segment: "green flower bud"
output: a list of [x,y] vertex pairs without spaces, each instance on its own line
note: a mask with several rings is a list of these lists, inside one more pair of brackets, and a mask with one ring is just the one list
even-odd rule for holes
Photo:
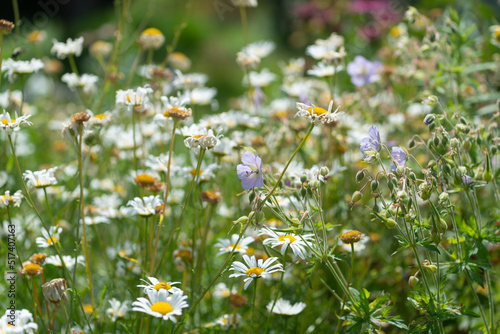
[[357,172],[356,177],[356,181],[358,182],[362,180],[363,180],[364,176],[364,172],[365,171],[361,170]]
[[442,192],[439,196],[439,202],[443,204],[447,204],[449,201],[449,194],[446,192]]
[[495,155],[498,151],[497,147],[495,146],[491,146],[491,151],[492,155]]
[[318,189],[320,185],[320,182],[317,180],[311,180],[308,184],[308,188],[312,189],[310,190]]
[[447,136],[443,136],[442,139],[442,143],[443,145],[447,145],[449,141],[449,138]]
[[397,175],[402,175],[404,172],[404,166],[397,166],[396,171]]
[[458,169],[459,174],[461,175],[465,175],[467,172],[467,170],[465,166],[459,166]]
[[448,225],[444,219],[440,218],[439,222],[439,226],[438,227],[439,231],[443,232],[447,230],[448,229]]
[[441,233],[437,232],[439,231],[433,230],[431,235],[433,243],[434,242],[437,246],[441,242],[442,236],[441,238]]
[[322,168],[321,166],[320,173],[323,177],[326,177],[329,173],[330,172],[328,168],[329,167],[324,166]]
[[409,178],[413,180],[414,181],[418,180],[417,179],[416,174],[414,172],[410,172],[409,174]]
[[413,138],[409,141],[408,145],[410,149],[414,147],[415,145],[415,141]]
[[432,107],[436,105],[438,101],[438,97],[434,95],[430,95],[426,99],[425,98],[423,102],[427,105]]
[[291,225],[297,227],[302,225],[302,224],[298,218],[292,218],[290,222]]
[[308,179],[307,175],[306,174],[302,174],[300,177],[300,179],[301,183],[305,183]]
[[[232,222],[235,224],[246,224],[248,222],[249,218],[250,217],[244,216],[241,217],[236,220]],[[253,216],[253,213],[252,214]]]
[[249,196],[249,202],[251,203],[255,200],[256,196],[256,195],[255,191],[251,190],[253,191],[250,191]]
[[307,193],[307,188],[302,188],[300,191],[302,197],[305,197]]
[[431,273],[436,273],[437,271],[437,266],[435,265],[423,265],[423,268],[427,271]]
[[456,138],[452,138],[450,142],[450,146],[454,148],[459,148],[460,146],[460,141]]
[[379,185],[379,182],[375,180],[371,182],[370,185],[371,191],[374,192],[376,191]]
[[433,142],[436,147],[440,145],[440,138],[436,136],[436,137],[433,138]]
[[460,123],[464,124],[462,125],[467,125],[467,121],[464,117],[460,117]]
[[426,182],[419,184],[420,196],[423,200],[427,200],[430,198],[432,191],[432,186]]
[[436,126],[437,125],[433,122],[432,124],[431,122],[428,126],[429,131],[434,131],[434,130]]
[[487,182],[491,181],[493,178],[493,174],[491,172],[485,171],[482,176],[483,180]]
[[415,276],[410,276],[410,277],[408,281],[410,290],[411,289],[417,285],[418,285],[419,281],[419,279]]
[[391,229],[395,228],[397,224],[395,220],[390,218],[384,221],[384,225],[385,224],[387,228]]
[[399,200],[399,202],[406,204],[408,203],[409,197],[405,190],[401,190],[397,192],[397,197]]
[[358,202],[363,196],[363,194],[359,191],[355,191],[352,196],[352,201],[354,202]]

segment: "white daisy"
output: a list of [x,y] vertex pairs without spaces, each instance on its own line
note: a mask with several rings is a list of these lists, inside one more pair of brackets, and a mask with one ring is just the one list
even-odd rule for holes
[[159,29],[155,28],[148,28],[142,32],[138,40],[139,45],[143,48],[146,49],[159,49],[163,44],[165,40],[165,38],[163,34]]
[[26,180],[29,187],[42,188],[57,184],[57,179],[53,176],[58,167],[54,167],[52,168],[34,172],[27,170],[23,175]]
[[11,334],[20,333],[33,334],[37,332],[38,326],[33,320],[33,316],[29,311],[25,309],[19,310],[15,310],[13,315],[9,308],[5,313],[0,319],[0,333]]
[[146,285],[139,285],[136,287],[140,287],[144,288],[144,293],[147,293],[146,294],[150,291],[154,290],[158,291],[162,289],[165,289],[169,294],[178,293],[183,293],[183,291],[177,287],[173,287],[173,285],[178,284],[180,284],[180,282],[163,282],[154,277],[148,277],[149,282],[145,280],[141,279]]
[[158,196],[152,196],[154,195],[142,198],[137,197],[127,203],[128,206],[132,206],[140,216],[144,217],[148,217],[156,214],[158,209],[162,206],[162,202]]
[[116,322],[119,318],[124,318],[130,309],[128,305],[129,301],[120,302],[120,301],[115,298],[114,298],[110,300],[109,301],[111,307],[106,310],[106,313],[112,322]]
[[10,191],[5,191],[4,195],[0,195],[0,208],[3,208],[9,206],[14,206],[19,207],[21,203],[21,200],[23,196],[21,190],[17,190],[13,195],[10,195]]
[[74,73],[66,73],[62,76],[61,81],[65,82],[71,89],[81,88],[85,94],[93,93],[96,89],[96,84],[99,78],[97,76],[90,74],[83,74],[80,76]]
[[336,33],[332,33],[328,39],[324,40],[319,39],[315,41],[315,44],[307,47],[306,53],[315,59],[328,61],[328,62],[341,59],[345,57],[346,53],[344,47],[344,38]]
[[53,46],[51,50],[51,53],[56,55],[59,59],[64,59],[68,56],[72,55],[76,56],[80,56],[83,49],[84,38],[80,37],[74,40],[68,38],[66,42],[59,42],[53,38]]
[[116,93],[116,104],[119,106],[127,106],[131,109],[142,110],[145,104],[149,101],[148,95],[154,91],[150,87],[146,86],[144,87],[139,87],[135,90],[130,89],[126,90],[118,90]]
[[170,97],[162,96],[161,99],[162,102],[165,107],[166,108],[162,110],[163,114],[156,114],[155,119],[165,120],[165,117],[170,117],[175,119],[182,120],[186,119],[192,115],[192,110],[184,106],[190,101],[186,96],[182,97],[178,97],[172,96]]
[[253,280],[253,279],[270,277],[270,274],[276,272],[280,271],[284,272],[283,265],[279,263],[272,265],[271,264],[279,258],[275,257],[268,258],[265,262],[261,259],[257,260],[254,256],[250,257],[246,255],[243,255],[243,260],[245,261],[246,265],[241,262],[237,261],[233,262],[232,266],[230,269],[236,272],[228,277],[232,277],[247,276],[244,280],[245,284],[244,287],[245,291],[247,288]]
[[285,254],[288,247],[290,247],[295,255],[303,259],[307,257],[308,252],[306,243],[313,239],[313,235],[312,234],[300,236],[292,233],[288,233],[276,231],[266,227],[261,230],[260,235],[266,235],[270,236],[262,242],[264,245],[271,244],[271,247],[276,247],[281,246],[281,254]]
[[215,135],[213,130],[202,127],[196,124],[193,124],[189,127],[183,127],[181,130],[182,136],[189,137],[184,140],[184,144],[189,148],[194,149],[202,148],[203,149],[210,149],[219,144],[221,135]]
[[182,314],[182,309],[188,307],[187,299],[188,297],[178,292],[171,295],[164,289],[160,289],[159,291],[151,290],[148,293],[149,300],[140,296],[136,301],[132,303],[133,311],[142,312],[158,318],[162,318],[164,320],[170,320],[175,323],[177,321],[175,316]]
[[274,306],[274,310],[273,308],[274,301],[271,301],[267,306],[268,311],[269,311],[273,310],[273,313],[277,314],[286,315],[294,315],[298,314],[302,312],[306,306],[306,304],[302,302],[296,303],[292,305],[289,301],[288,301],[281,298],[277,300],[275,305]]
[[219,299],[229,298],[232,294],[236,294],[237,293],[237,289],[238,288],[234,287],[231,289],[224,283],[218,283],[218,284],[214,286],[214,290],[212,294],[213,297]]
[[199,105],[207,105],[212,103],[217,93],[217,89],[215,88],[201,87],[197,87],[190,91],[186,91],[184,97],[188,98],[188,100],[190,100],[192,104]]
[[257,55],[247,53],[242,51],[237,53],[236,63],[243,68],[248,69],[257,67],[257,65],[259,65],[261,61],[260,57],[256,56]]
[[17,61],[10,58],[3,62],[1,70],[2,72],[6,71],[6,75],[11,82],[19,75],[29,74],[37,72],[42,69],[44,65],[42,61],[34,58],[28,61],[20,61],[22,60]]
[[4,110],[4,111],[0,116],[0,126],[7,131],[8,134],[11,134],[13,130],[14,131],[19,131],[20,129],[20,125],[23,124],[32,125],[32,123],[26,120],[32,116],[28,114],[20,116],[17,115],[17,111],[15,114],[15,119],[12,119],[9,113]]
[[[230,239],[218,239],[218,243],[215,244],[214,247],[219,247],[219,252],[215,255],[217,256],[221,255],[225,253],[230,253],[233,249],[239,237],[239,234],[233,234]],[[243,254],[247,253],[248,245],[256,240],[252,237],[246,237],[242,238],[236,247],[235,252]]]
[[319,62],[319,63],[315,65],[309,70],[306,72],[310,75],[313,75],[319,77],[329,77],[334,75],[343,69],[343,66],[327,65],[323,62]]
[[323,109],[323,108],[312,105],[307,105],[303,103],[297,102],[298,111],[295,116],[299,116],[304,118],[317,125],[321,123],[331,122],[337,120],[337,116],[342,113],[338,111],[340,107],[339,107],[334,111],[332,113],[333,101],[332,99],[329,105],[328,110]]
[[221,317],[215,321],[215,324],[220,326],[223,329],[236,328],[240,326],[241,324],[241,315],[236,313],[237,314],[226,314]]
[[249,73],[249,80],[245,79],[245,83],[249,82],[250,80],[250,85],[254,87],[265,87],[275,80],[277,76],[266,68],[264,68],[261,72],[257,72],[253,71]]
[[191,90],[198,87],[202,87],[206,84],[208,80],[208,75],[201,73],[194,73],[184,74],[178,70],[175,71],[176,76],[173,81],[173,85],[178,89]]
[[263,58],[269,55],[275,48],[275,44],[271,41],[259,41],[250,44],[243,48],[242,51],[243,52],[247,54],[257,56],[255,57]]
[[38,237],[36,238],[36,242],[39,247],[45,248],[56,245],[59,241],[60,237],[60,233],[62,232],[62,228],[61,227],[51,226],[48,232],[44,229],[42,229],[42,237]]
[[[70,270],[74,267],[75,264],[80,264],[85,266],[85,263],[84,256],[80,255],[76,259],[68,255],[63,255],[62,257],[65,264],[69,271]],[[53,256],[48,256],[46,259],[46,264],[50,264],[55,266],[62,267],[62,264],[58,255],[51,255]]]
[[258,3],[257,0],[232,0],[233,5],[240,7],[257,7]]

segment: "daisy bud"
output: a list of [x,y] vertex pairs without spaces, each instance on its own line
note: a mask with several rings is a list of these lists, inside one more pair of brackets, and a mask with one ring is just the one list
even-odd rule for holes
[[361,239],[362,235],[361,232],[357,231],[358,230],[355,230],[351,231],[341,234],[340,239],[344,244],[353,244],[357,242]]
[[68,299],[67,298],[66,291],[67,287],[66,280],[62,278],[58,278],[51,281],[42,285],[42,292],[47,302],[57,307],[57,308],[61,307],[61,302],[66,303]]
[[419,281],[419,279],[415,276],[410,276],[408,283],[409,283],[409,288],[411,289],[417,285],[418,285]]

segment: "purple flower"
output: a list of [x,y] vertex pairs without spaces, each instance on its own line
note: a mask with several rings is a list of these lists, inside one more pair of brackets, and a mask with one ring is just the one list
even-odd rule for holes
[[401,166],[405,166],[404,165],[406,158],[406,153],[402,148],[398,147],[392,147],[391,156],[393,160],[393,162],[391,165],[392,170],[395,171],[397,167]]
[[379,151],[381,141],[379,132],[375,126],[371,126],[369,129],[369,137],[367,137],[363,138],[360,144],[360,148],[362,152],[365,156],[365,160],[369,159]]
[[356,86],[363,86],[377,81],[381,78],[379,73],[384,66],[379,62],[371,62],[361,56],[356,56],[354,60],[348,64],[347,69],[348,74],[351,76],[351,82]]
[[241,182],[242,186],[246,191],[254,187],[262,187],[263,185],[262,162],[261,158],[248,151],[242,155],[241,160],[243,164],[239,164],[237,167],[237,174]]
[[461,176],[463,183],[467,186],[469,186],[473,181],[471,177],[467,175],[462,175],[462,178]]

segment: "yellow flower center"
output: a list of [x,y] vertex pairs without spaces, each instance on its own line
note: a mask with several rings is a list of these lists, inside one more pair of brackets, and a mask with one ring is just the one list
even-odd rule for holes
[[31,276],[36,275],[38,274],[41,269],[41,266],[37,264],[31,263],[26,265],[25,264],[24,269],[25,273]]
[[105,118],[105,114],[98,114],[94,116],[96,118],[101,120]]
[[294,236],[287,234],[283,235],[282,235],[277,238],[281,241],[285,241],[285,239],[288,239],[290,244],[291,243],[292,243],[296,241],[297,240]]
[[320,116],[329,112],[323,108],[319,107],[312,107],[307,109],[307,111],[312,115]]
[[171,287],[168,283],[164,282],[160,282],[155,285],[154,284],[154,289],[158,291],[161,289],[163,289],[170,290],[171,288]]
[[58,238],[54,236],[55,237],[52,237],[47,240],[47,244],[51,245],[55,244],[58,240]]
[[262,268],[258,267],[253,267],[249,269],[248,269],[246,273],[248,276],[252,276],[252,274],[259,276],[266,271]]
[[[189,173],[193,176],[195,176],[196,170],[196,168],[193,168]],[[200,175],[204,172],[203,171],[201,168],[198,173],[198,175]]]
[[397,37],[401,34],[401,30],[399,26],[396,26],[392,28],[389,33],[391,36],[392,37]]
[[201,134],[203,135],[194,135],[193,138],[198,139],[202,138],[203,137],[207,137],[207,135],[205,134]]
[[83,305],[84,312],[88,314],[89,314],[93,313],[93,309],[92,305],[88,304],[84,304],[86,305]]
[[[234,248],[235,244],[232,244],[228,246],[227,247],[228,250],[232,250]],[[236,245],[236,249],[241,249],[241,246],[240,245]]]
[[155,28],[149,28],[145,30],[144,29],[143,34],[148,35],[162,35],[162,33],[159,29]]
[[497,42],[500,42],[500,27],[498,27],[494,32],[494,37]]
[[157,302],[151,306],[151,311],[161,313],[159,314],[165,315],[173,311],[173,309],[171,305],[169,303],[165,302]]
[[[2,124],[7,125],[9,124],[8,120],[6,119],[2,119],[1,122]],[[16,121],[13,119],[11,119],[10,122],[13,123]]]
[[4,201],[8,201],[11,202],[13,201],[13,197],[12,196],[8,196],[8,197],[5,195],[2,196],[2,197]]
[[151,185],[155,183],[155,179],[151,175],[145,174],[140,174],[135,178],[135,182],[140,185],[145,185],[143,186]]

